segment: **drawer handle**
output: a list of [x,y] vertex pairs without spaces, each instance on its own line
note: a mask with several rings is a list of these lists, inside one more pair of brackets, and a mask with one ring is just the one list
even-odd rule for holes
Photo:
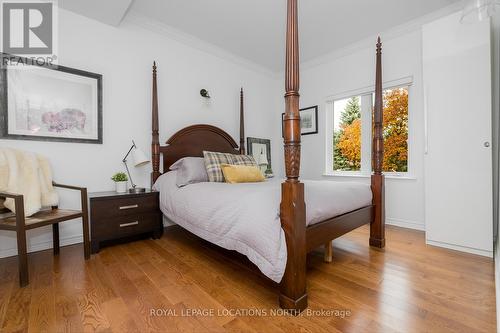
[[137,204],[133,204],[135,205],[124,206],[120,206],[119,209],[122,210],[137,208],[140,206]]
[[121,227],[119,228],[122,228],[132,226],[140,224],[139,223],[139,221],[135,221],[135,222],[126,223],[118,225]]

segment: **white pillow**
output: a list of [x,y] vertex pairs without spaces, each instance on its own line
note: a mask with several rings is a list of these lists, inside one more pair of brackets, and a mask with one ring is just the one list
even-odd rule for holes
[[173,164],[170,168],[170,170],[177,170],[177,174],[176,185],[179,187],[183,187],[187,185],[196,183],[205,182],[209,181],[203,157],[186,157],[179,160]]

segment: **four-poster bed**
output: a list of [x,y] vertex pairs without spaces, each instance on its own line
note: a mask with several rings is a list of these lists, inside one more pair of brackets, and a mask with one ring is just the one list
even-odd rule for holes
[[[306,274],[306,254],[321,245],[327,245],[325,260],[331,257],[331,241],[365,224],[370,224],[370,234],[369,245],[380,248],[385,247],[384,184],[384,177],[382,173],[383,151],[383,139],[382,126],[383,120],[382,107],[381,44],[379,38],[377,46],[376,81],[372,162],[374,170],[371,180],[372,203],[359,208],[330,218],[318,223],[306,225],[306,208],[304,194],[304,183],[299,181],[301,144],[299,105],[299,58],[298,35],[297,0],[288,0],[287,18],[285,86],[284,146],[286,179],[281,185],[281,200],[279,217],[286,242],[286,265],[280,284],[279,304],[282,308],[301,311],[307,307]],[[184,157],[203,157],[203,151],[211,151],[236,154],[245,154],[244,133],[243,89],[240,94],[240,144],[238,145],[232,137],[224,131],[212,125],[192,125],[180,130],[168,139],[165,146],[160,146],[159,136],[157,82],[156,63],[153,68],[152,148],[152,157],[153,163],[152,184],[160,177],[160,154],[163,154],[163,172],[167,172],[172,164]]]

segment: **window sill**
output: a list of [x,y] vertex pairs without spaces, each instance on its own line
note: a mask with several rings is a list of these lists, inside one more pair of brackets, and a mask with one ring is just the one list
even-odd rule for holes
[[323,176],[332,177],[344,177],[363,178],[370,178],[370,175],[363,174],[359,173],[339,173],[333,172],[327,173],[329,172],[325,173],[324,172]]
[[[323,176],[328,177],[341,177],[362,178],[369,178],[372,176],[370,175],[363,174],[357,173],[328,173],[328,172],[323,174]],[[387,179],[406,180],[417,180],[417,178],[413,176],[409,175],[395,175],[385,174],[385,178]]]

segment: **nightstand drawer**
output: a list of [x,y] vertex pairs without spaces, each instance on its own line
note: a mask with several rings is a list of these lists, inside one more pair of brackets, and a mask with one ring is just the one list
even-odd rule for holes
[[92,226],[91,234],[93,239],[114,239],[126,236],[144,233],[157,229],[160,224],[160,217],[159,213],[155,212],[154,213],[148,212],[149,213],[132,214],[121,217],[108,218],[97,223]]
[[116,198],[92,202],[93,209],[92,210],[92,219],[96,220],[100,220],[104,218],[115,217],[154,211],[158,209],[158,195],[146,195],[148,196]]
[[89,194],[91,241],[92,253],[97,253],[102,245],[111,245],[112,243],[126,241],[140,238],[147,235],[156,239],[160,238],[163,230],[162,217],[159,207],[159,193],[146,190],[145,192],[139,193],[94,192]]

